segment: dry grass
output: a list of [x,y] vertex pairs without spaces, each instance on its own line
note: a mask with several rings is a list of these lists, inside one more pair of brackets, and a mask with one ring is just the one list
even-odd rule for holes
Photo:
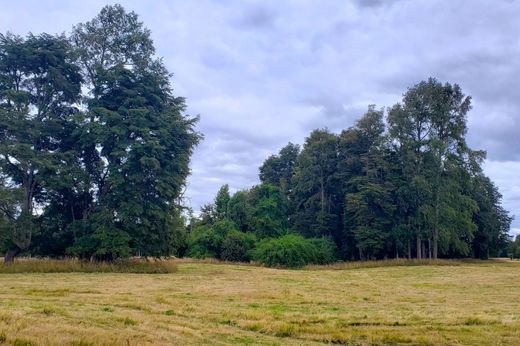
[[134,273],[163,274],[172,273],[177,270],[176,264],[171,260],[153,260],[151,261],[134,259],[116,262],[96,262],[82,261],[75,259],[58,260],[44,259],[23,259],[18,259],[11,264],[0,263],[0,274],[27,273],[71,273],[75,272],[88,273]]
[[326,269],[333,270],[331,269],[339,270],[358,269],[403,266],[423,266],[427,265],[434,266],[450,266],[467,265],[472,263],[476,264],[491,263],[497,262],[497,260],[484,261],[469,259],[460,260],[438,259],[392,259],[388,260],[359,261],[345,262],[338,262],[326,265],[311,265],[307,266],[307,269]]
[[520,262],[443,262],[438,265],[412,265],[388,266],[382,263],[375,267],[353,268],[346,265],[295,270],[281,270],[250,266],[188,262],[178,263],[178,271],[173,275],[102,273],[41,273],[0,275],[0,341],[7,345],[206,345],[250,344],[287,345],[311,345],[327,343],[355,345],[520,345]]

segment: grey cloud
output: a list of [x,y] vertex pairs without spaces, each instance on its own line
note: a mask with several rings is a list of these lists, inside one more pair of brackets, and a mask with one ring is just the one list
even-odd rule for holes
[[242,28],[250,30],[269,28],[273,26],[277,17],[276,13],[272,9],[267,7],[263,4],[257,4],[255,5],[246,7],[240,16],[235,22],[235,23],[238,28]]
[[378,7],[387,4],[391,3],[393,1],[379,0],[355,0],[356,4],[361,7],[369,7],[367,8]]

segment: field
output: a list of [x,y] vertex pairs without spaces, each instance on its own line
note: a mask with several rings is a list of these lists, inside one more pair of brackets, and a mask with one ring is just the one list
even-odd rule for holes
[[520,345],[520,262],[440,262],[436,265],[402,266],[340,266],[309,268],[301,270],[283,270],[241,265],[189,262],[179,262],[177,272],[169,274],[87,273],[34,273],[0,274],[0,344],[13,345],[192,345],[262,344],[269,345],[308,345],[328,343],[360,345]]

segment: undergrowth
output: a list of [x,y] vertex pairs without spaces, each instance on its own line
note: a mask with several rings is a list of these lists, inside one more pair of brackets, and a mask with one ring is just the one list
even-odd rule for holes
[[110,262],[96,262],[84,261],[76,259],[65,259],[61,260],[49,259],[23,259],[17,259],[14,263],[6,264],[4,263],[0,264],[0,274],[19,273],[69,273],[73,272],[90,273],[138,273],[161,274],[172,273],[177,271],[177,265],[171,260],[158,260],[150,261],[138,259],[125,260]]

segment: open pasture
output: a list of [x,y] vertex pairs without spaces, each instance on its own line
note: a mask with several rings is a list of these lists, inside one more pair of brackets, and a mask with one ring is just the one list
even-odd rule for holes
[[247,344],[284,345],[345,344],[353,345],[520,345],[520,262],[438,262],[439,265],[355,267],[344,266],[316,267],[299,270],[272,269],[253,266],[181,261],[177,265],[177,272],[167,274],[89,273],[30,273],[0,274],[0,344],[13,345],[209,345]]

